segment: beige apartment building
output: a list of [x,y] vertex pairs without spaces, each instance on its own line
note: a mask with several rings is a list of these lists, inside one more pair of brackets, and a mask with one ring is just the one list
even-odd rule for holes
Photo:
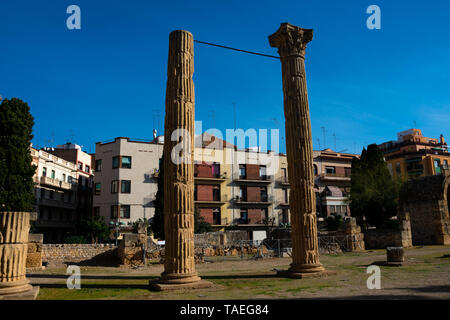
[[110,141],[96,143],[95,158],[95,172],[94,185],[93,208],[94,215],[104,216],[108,222],[120,220],[125,223],[132,222],[142,218],[150,219],[154,214],[153,202],[157,191],[157,174],[159,167],[159,160],[162,156],[164,144],[156,142],[132,139],[124,137],[118,137]]
[[35,210],[38,215],[38,219],[34,224],[35,232],[44,234],[44,243],[61,243],[65,237],[75,232],[76,223],[77,195],[78,186],[76,164],[51,154],[45,150],[38,150],[32,147],[30,149],[33,164],[37,167],[34,177],[35,189]]

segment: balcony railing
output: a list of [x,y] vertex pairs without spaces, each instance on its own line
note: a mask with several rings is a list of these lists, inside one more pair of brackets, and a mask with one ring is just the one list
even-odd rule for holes
[[225,180],[227,179],[227,175],[226,173],[216,174],[209,176],[198,176],[198,173],[194,173],[194,179],[197,180]]
[[39,199],[38,201],[38,205],[52,207],[64,208],[65,209],[74,210],[76,207],[76,203],[72,202],[65,202],[60,200],[48,199]]
[[289,181],[288,177],[284,176],[279,178],[278,177],[277,181],[279,184],[284,185],[289,185]]
[[351,174],[347,173],[343,174],[339,173],[323,173],[319,175],[320,179],[329,180],[350,180],[351,178]]
[[240,197],[238,196],[234,198],[234,202],[238,204],[269,204],[273,202],[273,196],[271,195],[260,196],[260,200],[249,200],[248,197]]
[[69,190],[76,190],[77,188],[77,184],[73,183],[65,182],[57,179],[44,176],[43,175],[40,179],[40,183],[43,185],[47,185],[53,187]]
[[228,200],[228,196],[226,195],[221,195],[219,196],[213,196],[213,198],[209,200],[198,200],[196,196],[194,199],[194,202],[198,204],[202,204],[202,203],[206,204],[223,203],[227,202]]
[[239,174],[235,174],[232,179],[238,182],[248,182],[259,183],[263,183],[267,184],[273,182],[273,175],[263,175],[258,177],[252,178],[254,177],[243,176]]

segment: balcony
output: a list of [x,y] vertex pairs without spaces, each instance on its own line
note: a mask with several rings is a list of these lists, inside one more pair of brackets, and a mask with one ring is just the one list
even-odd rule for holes
[[259,179],[255,178],[249,178],[246,176],[242,176],[238,174],[236,174],[233,176],[233,180],[239,183],[244,183],[263,184],[269,184],[273,182],[273,176],[271,175],[267,175],[259,176]]
[[277,181],[279,185],[285,186],[289,186],[289,181],[288,177],[283,176],[279,178],[278,177]]
[[246,197],[238,197],[240,196],[235,197],[234,202],[235,204],[242,205],[261,205],[266,206],[272,204],[273,200],[273,196],[271,196],[265,195],[267,196],[262,196],[259,201],[250,200]]
[[214,175],[209,176],[211,177],[206,177],[198,176],[197,173],[194,173],[194,178],[195,182],[222,182],[226,180],[227,178],[227,174],[225,173]]
[[65,202],[60,200],[48,199],[39,199],[39,203],[38,204],[39,206],[56,207],[71,210],[75,210],[76,208],[76,204],[73,202]]
[[65,182],[60,180],[44,176],[43,175],[40,179],[40,184],[42,185],[46,185],[52,187],[58,188],[66,190],[77,190],[77,184]]
[[220,197],[216,196],[214,197],[213,195],[213,199],[209,200],[197,200],[195,196],[195,198],[194,203],[198,205],[203,205],[201,204],[210,205],[222,205],[228,202],[228,197],[225,195],[220,195]]
[[320,180],[325,181],[351,181],[351,177],[350,174],[346,174],[330,173],[323,173],[319,175]]

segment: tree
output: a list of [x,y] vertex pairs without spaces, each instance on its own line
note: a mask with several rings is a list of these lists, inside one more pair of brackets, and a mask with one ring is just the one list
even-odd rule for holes
[[195,234],[202,233],[210,232],[213,230],[212,229],[211,225],[207,222],[205,220],[200,214],[199,208],[195,207],[194,212],[194,232]]
[[96,243],[101,242],[108,239],[110,234],[110,230],[103,216],[92,216],[82,221],[80,228],[82,235],[91,241],[91,243]]
[[33,117],[30,112],[28,104],[18,99],[14,98],[10,100],[4,99],[0,105],[0,211],[32,211],[34,200],[34,190],[33,175],[35,174],[36,166],[32,165],[32,159],[30,151],[31,141],[33,137],[32,132],[34,121]]
[[351,187],[350,195],[349,199],[350,203],[351,214],[361,222],[364,216],[369,224],[379,228],[389,219],[397,214],[397,207],[399,191],[399,183],[394,181],[390,174],[382,153],[376,144],[372,144],[362,151],[360,159],[354,158],[352,162]]
[[151,229],[153,233],[155,238],[165,240],[164,229],[164,179],[163,181],[164,173],[164,157],[161,157],[159,164],[158,180],[157,184],[158,190],[156,194],[155,199],[153,202],[155,210],[155,213],[151,223]]

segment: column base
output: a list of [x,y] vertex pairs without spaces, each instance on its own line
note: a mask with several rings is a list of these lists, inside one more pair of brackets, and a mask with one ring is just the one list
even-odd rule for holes
[[278,270],[277,273],[279,275],[285,277],[297,279],[310,278],[317,278],[324,277],[336,274],[336,272],[327,270],[320,264],[306,264],[302,265],[291,266],[288,270]]
[[6,294],[0,295],[0,301],[3,300],[36,300],[37,297],[39,292],[40,288],[39,286],[34,286],[29,290],[24,292],[11,294]]
[[7,295],[23,293],[32,290],[33,287],[28,283],[30,282],[26,279],[24,280],[17,281],[2,283],[0,285],[0,297],[4,296],[2,295]]
[[205,280],[200,280],[195,282],[185,283],[169,283],[171,284],[160,282],[159,278],[158,280],[154,280],[149,282],[150,290],[159,291],[180,290],[186,289],[189,290],[200,289],[204,289],[213,287],[213,283],[210,282]]

